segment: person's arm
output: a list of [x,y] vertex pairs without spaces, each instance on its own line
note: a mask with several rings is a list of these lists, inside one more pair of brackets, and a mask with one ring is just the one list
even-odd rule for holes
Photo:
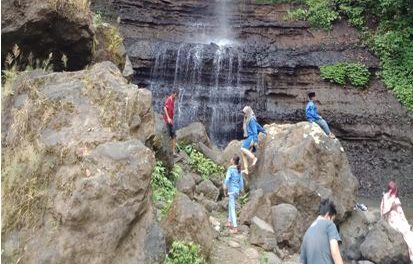
[[309,103],[307,107],[306,108],[306,115],[307,119],[310,119],[317,120],[319,117],[317,113],[317,111],[315,107],[314,103]]
[[331,224],[330,222],[327,229],[327,233],[330,245],[330,249],[331,255],[334,261],[334,264],[343,264],[343,261],[340,253],[339,244],[338,244],[340,240],[341,243],[341,239],[336,226],[332,221]]
[[240,173],[240,191],[243,192],[244,190],[244,183],[242,173]]
[[257,122],[256,125],[257,123],[257,129],[258,133],[262,133],[266,134],[266,132],[264,128]]
[[336,239],[332,239],[331,241],[330,239],[330,249],[331,253],[334,263],[335,264],[343,264],[343,262],[340,251],[338,241]]
[[164,112],[167,118],[167,121],[169,124],[173,122],[172,121],[168,113],[168,109],[166,105],[166,103],[164,107]]
[[386,217],[386,216],[392,209],[394,203],[394,199],[389,195],[388,194],[384,194],[382,199],[381,206],[381,215],[382,217]]

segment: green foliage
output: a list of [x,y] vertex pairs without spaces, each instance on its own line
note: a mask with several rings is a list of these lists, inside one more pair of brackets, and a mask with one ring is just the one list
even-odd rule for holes
[[335,83],[342,85],[346,84],[348,81],[351,85],[361,87],[365,87],[369,81],[370,73],[365,65],[358,63],[340,63],[333,65],[325,65],[320,67],[320,74],[322,78],[326,80],[330,80]]
[[413,27],[410,28],[411,32],[405,31],[390,30],[382,34],[377,34],[374,40],[374,48],[381,59],[382,70],[380,75],[388,88],[392,90],[399,101],[405,105],[408,109],[413,110],[413,32]]
[[334,2],[330,0],[305,0],[306,8],[299,8],[288,12],[288,18],[296,20],[307,20],[314,27],[326,30],[330,30],[332,28],[332,24],[339,16],[338,12],[334,6]]
[[256,0],[256,3],[259,4],[270,4],[287,3],[302,3],[305,1],[303,0]]
[[247,193],[242,193],[244,194],[240,195],[239,200],[239,202],[242,208],[249,200],[249,192],[245,192]]
[[306,4],[309,6],[308,11],[308,15],[307,19],[312,26],[326,30],[332,30],[332,24],[339,16],[338,12],[334,10],[333,5],[330,0],[306,0]]
[[225,172],[225,168],[219,165],[218,165],[211,160],[205,157],[202,153],[195,149],[193,145],[187,145],[185,146],[180,146],[180,149],[184,151],[189,155],[190,159],[189,164],[193,170],[194,170],[198,173],[205,179],[207,179],[214,175],[223,175]]
[[206,263],[200,253],[200,247],[196,244],[192,242],[176,241],[172,242],[172,247],[163,263],[164,264],[204,264]]
[[103,24],[104,22],[103,16],[101,12],[97,11],[99,12],[94,13],[93,16],[93,24],[96,28],[97,27]]
[[173,183],[167,176],[167,172],[161,161],[157,161],[153,171],[151,179],[152,197],[154,203],[160,203],[163,205],[161,211],[162,216],[166,215],[172,203],[176,193],[176,189]]
[[[412,0],[367,0],[363,1],[351,0],[305,0],[306,7],[289,11],[288,17],[292,19],[301,19],[308,20],[311,25],[318,28],[327,29],[331,29],[333,22],[341,16],[347,18],[350,24],[362,31],[370,37],[369,45],[376,53],[380,59],[382,69],[379,75],[383,80],[386,86],[391,89],[400,102],[409,109],[413,111],[413,9]],[[324,78],[332,80],[337,83],[343,85],[347,77],[352,85],[363,86],[367,79],[367,72],[361,68],[362,72],[357,72],[358,67],[354,69],[332,68],[324,68]],[[367,27],[366,21],[372,21],[373,26]],[[350,69],[349,73],[343,73]]]

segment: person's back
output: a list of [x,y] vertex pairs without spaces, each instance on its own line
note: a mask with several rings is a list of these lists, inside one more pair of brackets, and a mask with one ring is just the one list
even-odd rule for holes
[[318,217],[307,230],[305,234],[301,245],[300,260],[302,264],[343,264],[338,244],[341,240],[336,227],[333,221],[337,213],[333,202],[327,199],[321,201],[320,206],[320,214]]
[[236,166],[231,166],[228,170],[226,179],[224,184],[227,186],[228,186],[228,191],[231,192],[238,192],[243,189],[243,179]]
[[330,240],[333,239],[340,240],[337,230],[334,223],[332,221],[320,219],[317,219],[310,227],[305,234],[303,240],[301,250],[301,255],[303,259],[303,264],[333,264],[334,262],[330,250]]

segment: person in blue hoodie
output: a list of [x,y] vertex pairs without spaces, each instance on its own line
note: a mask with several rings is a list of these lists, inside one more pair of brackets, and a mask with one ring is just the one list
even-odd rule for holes
[[312,123],[313,122],[319,125],[328,136],[335,139],[335,135],[331,132],[329,127],[327,123],[318,113],[317,107],[315,103],[316,97],[316,96],[315,92],[311,92],[308,94],[309,102],[307,103],[306,110],[306,117],[308,121]]
[[244,166],[244,173],[248,175],[249,174],[248,167],[248,163],[247,156],[253,161],[251,166],[255,166],[257,159],[254,154],[258,145],[258,134],[261,132],[266,133],[264,129],[257,121],[255,114],[250,106],[246,106],[243,108],[244,118],[243,127],[244,139],[241,146],[241,150]]
[[231,159],[231,165],[228,169],[226,175],[223,187],[225,196],[229,196],[228,213],[228,221],[226,226],[230,228],[230,233],[237,233],[238,231],[236,213],[235,209],[236,205],[236,201],[240,193],[244,190],[244,185],[243,178],[241,172],[240,157],[236,155]]

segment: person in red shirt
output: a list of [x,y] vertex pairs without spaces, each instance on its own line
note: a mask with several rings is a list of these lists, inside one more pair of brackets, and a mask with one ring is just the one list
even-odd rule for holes
[[174,125],[174,109],[175,99],[178,94],[178,90],[174,90],[171,95],[167,97],[165,101],[163,111],[164,109],[164,115],[163,115],[168,131],[170,137],[172,141],[172,148],[174,156],[176,155],[176,137]]

